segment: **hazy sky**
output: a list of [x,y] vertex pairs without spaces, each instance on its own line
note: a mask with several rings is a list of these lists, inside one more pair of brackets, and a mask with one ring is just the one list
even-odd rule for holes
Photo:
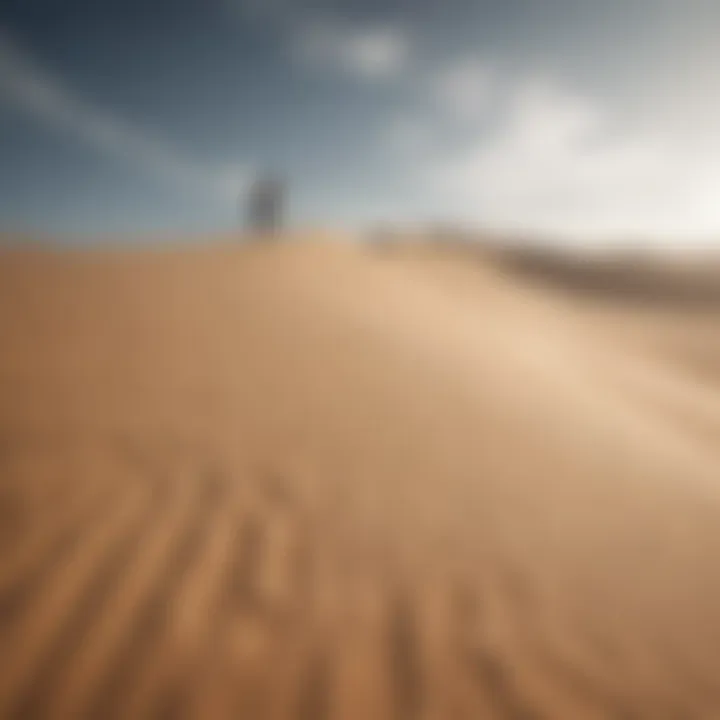
[[539,230],[581,239],[587,237],[720,238],[720,1],[712,0],[341,0],[313,4],[288,0],[0,0],[0,226],[72,232],[211,228],[233,224],[237,197],[256,172],[268,169],[285,174],[290,182],[294,220],[352,225],[388,221],[458,220],[496,227]]

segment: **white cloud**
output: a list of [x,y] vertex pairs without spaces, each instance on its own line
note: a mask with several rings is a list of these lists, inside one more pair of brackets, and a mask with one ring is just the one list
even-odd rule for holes
[[43,67],[5,31],[0,28],[0,97],[57,129],[75,136],[104,154],[121,159],[164,181],[194,192],[203,192],[224,201],[236,196],[246,185],[250,172],[242,164],[232,168],[191,162],[184,158],[162,141],[149,135],[121,118],[98,107],[77,94],[59,78]]
[[420,67],[411,68],[405,78],[414,93],[414,113],[407,108],[396,110],[387,123],[384,140],[390,150],[407,155],[421,155],[431,148],[443,145],[445,140],[458,130],[463,134],[477,126],[477,122],[488,116],[492,104],[496,102],[497,82],[492,66],[478,56],[468,54],[446,63],[435,71],[423,72]]
[[492,95],[494,81],[492,69],[482,59],[472,56],[466,56],[448,65],[430,77],[430,92],[434,99],[441,108],[459,120],[474,120],[486,110]]
[[720,233],[720,149],[718,143],[696,142],[692,137],[663,132],[659,127],[650,129],[612,128],[604,109],[591,99],[546,82],[528,81],[510,89],[505,119],[493,136],[480,138],[454,157],[436,157],[427,161],[426,178],[440,204],[466,219],[513,229],[541,231],[580,238],[638,235],[671,238]]
[[410,59],[411,49],[409,38],[401,29],[389,25],[361,26],[344,23],[317,20],[305,23],[297,34],[297,54],[304,62],[330,69],[339,69],[359,78],[372,81],[385,80],[398,76],[406,67]]
[[310,7],[294,0],[223,0],[230,11],[244,20],[261,24],[277,33],[294,61],[298,61],[311,68],[343,72],[363,81],[380,81],[397,77],[407,68],[412,57],[412,42],[406,28],[395,24],[380,22],[359,22],[343,19],[333,12]]

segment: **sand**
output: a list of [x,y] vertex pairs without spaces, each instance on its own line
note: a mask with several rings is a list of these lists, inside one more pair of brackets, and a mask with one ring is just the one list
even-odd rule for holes
[[168,249],[57,252],[5,250],[0,257],[0,718],[189,718],[412,719],[453,718],[720,718],[720,309],[655,311],[574,299],[483,263],[436,252],[382,252],[344,242],[240,246],[227,243]]

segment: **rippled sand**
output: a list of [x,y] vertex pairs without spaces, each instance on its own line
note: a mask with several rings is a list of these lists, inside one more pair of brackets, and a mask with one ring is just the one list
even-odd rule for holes
[[430,252],[385,252],[339,244],[294,244],[97,252],[4,251],[0,258],[0,718],[289,718],[309,719],[553,718],[717,718],[720,712],[720,308],[658,310],[574,299],[486,263]]

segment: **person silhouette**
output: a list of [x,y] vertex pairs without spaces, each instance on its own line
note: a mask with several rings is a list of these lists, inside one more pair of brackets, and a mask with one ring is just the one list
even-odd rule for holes
[[282,227],[283,215],[284,193],[283,183],[277,177],[268,174],[258,178],[251,187],[247,201],[247,224],[250,230],[264,234],[274,234]]

